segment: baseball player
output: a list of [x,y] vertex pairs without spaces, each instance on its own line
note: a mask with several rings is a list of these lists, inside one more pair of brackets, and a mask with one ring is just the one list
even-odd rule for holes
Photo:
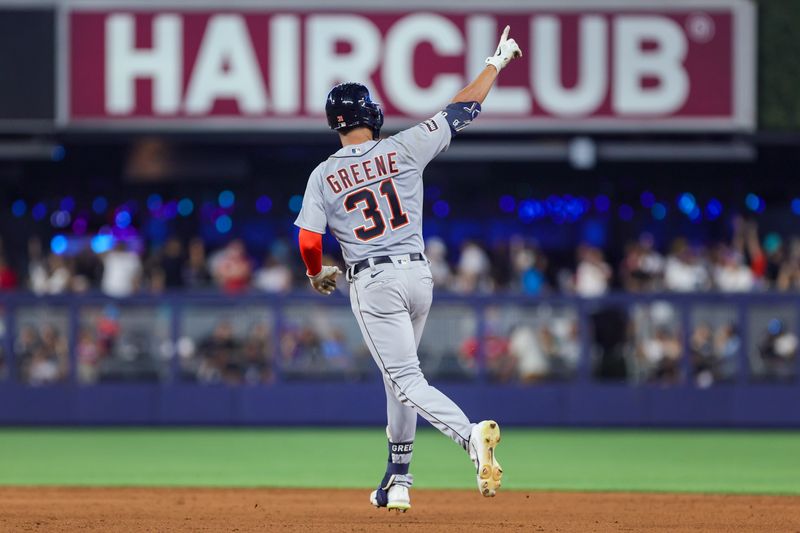
[[501,70],[522,52],[505,27],[494,55],[486,59],[486,68],[440,112],[413,127],[381,140],[379,133],[384,120],[380,106],[371,100],[367,87],[355,82],[336,85],[327,96],[326,111],[329,127],[339,133],[342,147],[311,172],[298,219],[300,249],[312,287],[324,295],[332,294],[341,271],[337,267],[322,265],[322,236],[328,227],[340,244],[347,267],[346,279],[350,284],[351,306],[367,345],[384,378],[387,402],[389,454],[386,472],[378,488],[369,495],[372,505],[404,511],[410,508],[409,489],[414,481],[409,471],[418,414],[465,449],[477,468],[478,489],[483,496],[494,496],[501,483],[502,471],[494,453],[501,436],[497,422],[489,420],[473,424],[454,402],[427,382],[421,371],[417,350],[432,301],[433,282],[422,239],[423,186],[422,173],[426,165],[450,144],[452,137],[472,122],[481,111],[481,105]]

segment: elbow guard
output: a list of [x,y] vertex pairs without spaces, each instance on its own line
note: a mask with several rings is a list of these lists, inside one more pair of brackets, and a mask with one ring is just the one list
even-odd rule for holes
[[456,135],[460,131],[468,126],[481,112],[481,104],[475,101],[470,102],[455,102],[448,105],[442,112],[451,130],[452,135]]

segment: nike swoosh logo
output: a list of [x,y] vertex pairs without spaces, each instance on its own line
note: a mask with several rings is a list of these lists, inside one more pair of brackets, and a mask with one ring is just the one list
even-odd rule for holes
[[376,271],[370,275],[371,278],[375,278],[378,275],[383,273],[383,271]]

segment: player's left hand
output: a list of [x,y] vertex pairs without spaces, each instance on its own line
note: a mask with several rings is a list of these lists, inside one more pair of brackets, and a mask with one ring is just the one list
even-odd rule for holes
[[308,277],[313,288],[325,296],[330,295],[336,288],[336,277],[343,272],[338,267],[334,266],[323,266],[320,272],[313,276],[307,274]]
[[507,25],[502,34],[498,45],[495,54],[489,57],[485,61],[487,65],[493,65],[499,73],[512,59],[518,58],[522,57],[522,51],[516,42],[513,38],[509,39],[508,36],[511,27]]

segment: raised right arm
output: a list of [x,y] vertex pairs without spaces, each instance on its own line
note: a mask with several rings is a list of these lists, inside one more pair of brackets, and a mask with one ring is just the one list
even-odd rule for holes
[[482,104],[489,92],[500,72],[512,59],[522,57],[522,53],[519,47],[513,38],[509,40],[508,35],[510,30],[510,26],[506,26],[502,34],[498,45],[495,54],[486,59],[487,66],[478,74],[474,80],[455,95],[451,103],[462,102],[476,102]]

